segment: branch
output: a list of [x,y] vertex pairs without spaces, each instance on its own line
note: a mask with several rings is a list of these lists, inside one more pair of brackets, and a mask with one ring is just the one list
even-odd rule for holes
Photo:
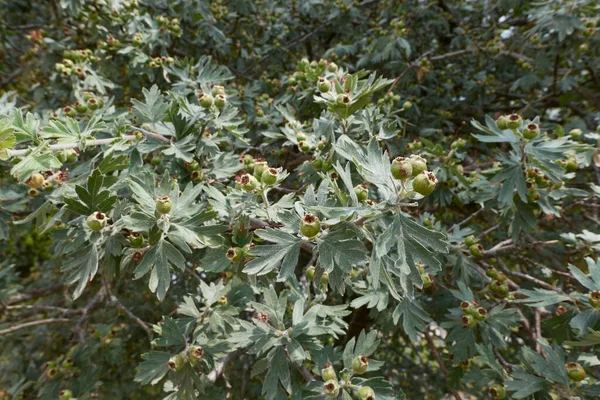
[[16,305],[14,306],[5,306],[6,310],[22,310],[41,311],[39,312],[48,311],[53,311],[60,312],[67,315],[70,314],[78,314],[84,311],[80,309],[71,309],[60,307],[53,306],[37,305]]
[[[448,370],[437,349],[431,337],[427,331],[424,331],[424,335],[433,354],[438,364],[441,371],[446,379],[448,378]],[[452,393],[456,400],[462,400],[460,394],[455,390],[453,390]]]
[[149,324],[145,322],[138,317],[121,303],[119,299],[115,296],[109,293],[111,305],[114,305],[125,313],[128,317],[136,322],[146,333],[151,344],[153,341],[153,332]]
[[0,336],[2,335],[9,334],[22,329],[30,327],[48,324],[54,323],[65,322],[71,322],[71,319],[65,318],[51,318],[49,319],[39,320],[25,323],[8,328],[0,331]]
[[52,294],[61,290],[68,285],[62,284],[51,286],[49,287],[31,290],[30,292],[21,294],[8,299],[8,301],[4,304],[11,305],[26,301],[45,296]]

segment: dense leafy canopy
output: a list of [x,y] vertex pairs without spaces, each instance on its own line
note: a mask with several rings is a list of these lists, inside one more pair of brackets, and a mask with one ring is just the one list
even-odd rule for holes
[[595,0],[529,1],[410,0],[216,1],[159,0],[15,1],[0,3],[0,252],[0,398],[21,399],[222,399],[440,399],[444,398],[589,399],[600,397],[600,233],[600,159],[598,155],[600,112],[600,5]]

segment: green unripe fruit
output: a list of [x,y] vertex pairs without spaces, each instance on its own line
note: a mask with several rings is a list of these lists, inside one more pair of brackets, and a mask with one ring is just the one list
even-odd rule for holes
[[41,187],[44,183],[45,179],[43,175],[39,173],[33,173],[25,182],[25,184],[31,188],[37,188]]
[[224,87],[221,85],[214,85],[211,91],[211,92],[213,96],[218,96],[219,94],[226,95]]
[[505,297],[508,295],[509,291],[508,284],[506,283],[501,282],[497,280],[493,280],[489,285],[490,290],[495,293],[499,295],[501,297]]
[[471,236],[467,236],[464,240],[465,245],[469,247],[477,243],[477,240],[474,235],[469,235]]
[[159,166],[161,164],[162,158],[159,156],[153,156],[151,160],[151,164],[154,166]]
[[96,100],[99,108],[103,108],[104,106],[104,100],[101,98],[97,98]]
[[359,271],[355,268],[353,267],[349,275],[349,278],[352,280],[356,279],[358,277],[359,273]]
[[319,141],[317,145],[317,149],[319,150],[323,150],[325,147],[327,143],[328,142],[324,139],[320,141]]
[[144,241],[144,238],[142,234],[138,232],[132,232],[129,236],[129,242],[132,248],[139,248],[143,245]]
[[249,192],[253,190],[257,187],[258,183],[258,180],[253,175],[247,174],[245,174],[240,177],[240,181],[239,182],[244,190],[248,191]]
[[487,276],[493,279],[497,279],[498,275],[498,271],[492,268],[488,269],[487,268],[486,272],[485,272]]
[[298,142],[304,141],[308,138],[307,137],[305,133],[301,131],[297,131],[295,135]]
[[462,301],[460,305],[461,310],[462,310],[465,315],[470,315],[475,313],[476,309],[476,308],[474,305],[467,301]]
[[97,232],[102,230],[106,225],[107,223],[107,219],[105,214],[101,212],[96,212],[87,217],[87,224],[90,230]]
[[508,128],[509,117],[506,115],[502,115],[504,116],[500,116],[496,121],[496,124],[499,129],[503,130]]
[[209,108],[213,105],[214,101],[213,97],[211,94],[207,93],[201,93],[198,97],[201,106],[205,108]]
[[75,109],[69,106],[65,106],[63,109],[63,113],[67,116],[72,118],[76,117],[77,113]]
[[425,171],[427,167],[426,160],[425,158],[419,155],[411,155],[409,159],[410,163],[412,167],[412,176],[415,177]]
[[327,285],[329,281],[329,272],[325,272],[321,275],[320,284],[323,286],[327,286]]
[[589,293],[588,297],[590,305],[594,308],[599,309],[600,307],[600,291],[593,291]]
[[66,369],[69,369],[73,367],[74,365],[74,361],[72,358],[68,357],[62,363],[62,367]]
[[461,323],[466,327],[470,327],[474,326],[476,322],[475,318],[471,315],[470,314],[466,314],[461,317]]
[[339,104],[344,105],[348,105],[351,103],[351,99],[349,95],[345,94],[341,94],[337,96],[336,102]]
[[49,379],[54,379],[58,374],[58,369],[54,367],[53,367],[46,369],[46,377]]
[[188,357],[197,361],[201,360],[203,356],[204,351],[202,347],[203,346],[191,346],[188,350]]
[[278,178],[279,172],[276,168],[270,168],[265,170],[262,174],[262,182],[266,185],[272,185],[276,183]]
[[368,371],[369,361],[367,357],[363,355],[361,355],[357,357],[352,361],[352,369],[355,374],[362,374]]
[[316,60],[315,62],[314,60],[310,62],[309,67],[312,69],[316,69],[318,68],[318,64]]
[[522,134],[525,139],[530,139],[528,140],[534,139],[539,135],[540,131],[540,129],[538,125],[533,123],[530,123],[523,129]]
[[318,86],[317,84],[318,89],[321,93],[325,93],[330,91],[331,87],[331,83],[326,79],[322,77],[320,77],[318,81]]
[[313,266],[309,266],[306,271],[305,274],[306,277],[309,282],[314,280],[315,270],[316,268]]
[[237,262],[241,261],[244,255],[243,249],[239,247],[233,247],[228,249],[226,253],[226,257],[232,262]]
[[460,138],[452,142],[451,147],[451,149],[455,150],[459,150],[464,148],[466,145],[466,140]]
[[298,70],[301,71],[306,71],[310,63],[308,59],[304,58],[298,63]]
[[65,390],[61,390],[59,393],[59,400],[71,400],[72,398],[72,393],[70,390],[66,389]]
[[358,394],[358,398],[361,400],[374,400],[376,399],[374,390],[370,387],[368,386],[364,386],[359,389]]
[[492,398],[495,399],[504,399],[505,397],[505,390],[504,386],[497,384],[495,384],[490,387],[489,392]]
[[368,198],[369,190],[368,192],[368,187],[367,185],[363,183],[354,187],[354,191],[359,201],[359,202],[363,202],[367,200]]
[[438,181],[434,173],[433,172],[425,171],[414,178],[413,183],[413,190],[421,195],[426,196],[430,194],[434,191]]
[[312,161],[312,167],[317,171],[322,169],[323,165],[323,161],[320,159],[316,159]]
[[224,107],[227,101],[226,98],[227,97],[223,94],[219,94],[215,97],[214,102],[214,104],[220,109],[224,108]]
[[333,380],[328,380],[324,385],[324,391],[326,396],[329,397],[337,397],[339,393],[339,386],[337,382],[338,381],[331,379]]
[[302,219],[300,223],[300,231],[305,237],[312,238],[319,234],[321,229],[321,225],[319,219],[315,215],[311,214],[306,214]]
[[327,66],[327,70],[332,73],[335,73],[338,69],[338,65],[333,62]]
[[225,296],[221,296],[217,301],[218,305],[223,306],[229,305],[228,304],[228,298]]
[[432,286],[433,284],[433,280],[432,275],[431,275],[427,273],[423,273],[425,274],[421,274],[421,278],[423,287],[423,289],[426,289]]
[[586,373],[582,366],[579,363],[575,362],[570,362],[566,364],[565,365],[565,369],[566,367],[568,377],[572,380],[576,382],[582,381],[586,377]]
[[254,176],[258,178],[260,177],[261,178],[264,171],[268,169],[269,167],[266,161],[256,161],[254,164]]
[[249,154],[245,154],[242,159],[243,164],[247,166],[251,164],[254,164],[254,160],[253,156]]
[[327,171],[331,170],[333,168],[332,164],[328,161],[324,160],[322,164],[322,170]]
[[321,376],[324,381],[335,380],[336,378],[336,374],[334,369],[332,365],[330,364],[325,364],[321,372]]
[[182,369],[184,365],[184,359],[179,353],[178,355],[171,357],[168,362],[168,367],[173,371],[178,371]]
[[161,197],[157,199],[156,204],[156,211],[160,214],[165,215],[163,214],[168,214],[171,210],[173,205],[171,200],[169,197],[165,196],[166,197]]
[[84,103],[77,102],[75,105],[75,108],[78,113],[83,113],[87,112],[88,108],[86,104]]
[[200,170],[196,171],[193,171],[190,175],[191,180],[195,183],[198,183],[203,181],[205,176],[204,173],[204,171]]
[[298,147],[301,152],[307,152],[311,150],[311,147],[309,143],[305,141],[301,141],[298,143]]
[[507,125],[509,129],[517,129],[521,126],[523,121],[521,116],[518,114],[512,114],[508,116],[508,121]]
[[86,102],[87,108],[93,111],[98,109],[99,107],[98,101],[94,98],[89,98]]
[[488,315],[488,311],[484,308],[482,307],[478,307],[472,315],[478,321],[482,321],[486,319]]
[[404,111],[405,109],[405,111],[410,109],[411,108],[412,108],[413,103],[409,101],[405,101],[402,107]]
[[408,158],[402,157],[398,157],[393,160],[390,170],[392,175],[395,179],[405,179],[412,176],[412,165]]
[[471,254],[475,257],[478,257],[482,255],[484,250],[483,246],[480,244],[474,244],[468,247]]
[[567,172],[573,172],[577,171],[578,167],[578,166],[577,162],[575,158],[572,157],[568,159],[564,167]]
[[569,133],[570,136],[575,139],[580,138],[583,133],[581,129],[575,128],[576,129],[572,129]]

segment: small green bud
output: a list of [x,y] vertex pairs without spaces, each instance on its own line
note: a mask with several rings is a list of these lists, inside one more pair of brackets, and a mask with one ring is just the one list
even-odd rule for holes
[[315,266],[312,266],[312,265],[308,267],[305,273],[305,275],[308,281],[313,281],[315,273]]
[[365,183],[364,183],[354,187],[354,191],[359,201],[359,202],[363,202],[367,200],[369,192],[368,187]]
[[475,236],[474,235],[470,235],[470,236],[465,237],[464,241],[465,245],[469,247],[477,243],[477,240]]
[[405,109],[405,111],[410,109],[411,108],[412,108],[413,103],[409,101],[405,101],[402,107],[404,111]]
[[327,67],[328,72],[334,73],[337,72],[338,68],[337,64],[336,64],[333,62],[331,62]]
[[506,115],[502,115],[496,120],[496,124],[499,129],[503,130],[508,129],[508,127],[509,117]]
[[258,178],[262,178],[262,175],[265,170],[269,168],[269,167],[266,161],[256,161],[254,164],[254,176]]

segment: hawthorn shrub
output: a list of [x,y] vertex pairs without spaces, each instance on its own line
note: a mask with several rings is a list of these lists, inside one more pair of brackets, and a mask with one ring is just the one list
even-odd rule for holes
[[49,2],[17,0],[0,4],[0,156],[2,164],[0,198],[0,398],[19,399],[427,399],[591,399],[600,396],[598,349],[600,345],[600,180],[596,125],[600,122],[598,4],[592,0],[564,1],[326,1],[61,0]]

